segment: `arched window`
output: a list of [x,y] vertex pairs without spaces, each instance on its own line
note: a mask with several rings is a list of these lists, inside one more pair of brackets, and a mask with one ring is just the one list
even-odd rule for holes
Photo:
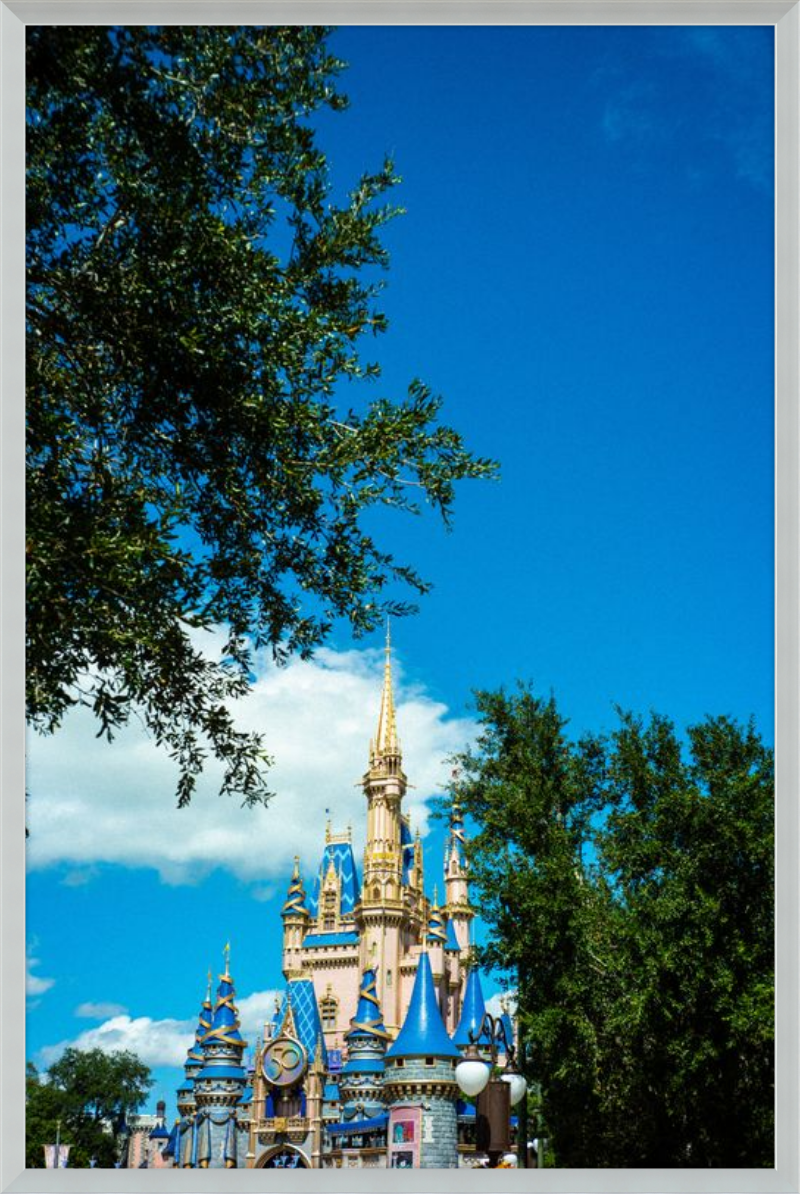
[[323,1032],[335,1031],[337,1023],[337,1019],[338,1001],[332,996],[326,995],[321,1002],[320,1009]]

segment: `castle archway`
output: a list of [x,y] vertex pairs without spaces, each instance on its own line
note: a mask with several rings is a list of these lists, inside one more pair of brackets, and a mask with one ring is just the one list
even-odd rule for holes
[[266,1151],[256,1163],[256,1168],[284,1168],[288,1169],[301,1168],[310,1168],[310,1161],[301,1150],[288,1144],[280,1144]]

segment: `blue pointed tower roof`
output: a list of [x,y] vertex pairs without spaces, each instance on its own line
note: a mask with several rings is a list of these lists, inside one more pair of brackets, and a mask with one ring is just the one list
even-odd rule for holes
[[446,924],[445,951],[451,951],[460,952],[460,946],[456,936],[454,924],[452,919],[448,917]]
[[379,1001],[376,994],[376,972],[372,969],[367,969],[363,973],[356,1012],[351,1021],[351,1028],[345,1035],[346,1040],[370,1037],[375,1037],[384,1040],[388,1039],[389,1035],[385,1028]]
[[332,864],[340,883],[340,915],[349,916],[354,912],[359,893],[359,881],[352,844],[349,840],[331,840],[326,843],[325,847],[313,888],[307,899],[308,910],[313,917],[318,913],[321,886]]
[[[467,1047],[470,1042],[470,1031],[476,1035],[480,1032],[486,1009],[478,969],[472,968],[469,973],[467,980],[459,1023],[453,1036],[454,1043],[461,1048]],[[477,1043],[488,1043],[484,1033]]]
[[162,1151],[162,1156],[167,1157],[176,1157],[179,1142],[180,1132],[179,1128],[180,1120],[176,1119],[175,1123],[169,1134],[169,1138],[167,1143]]
[[226,947],[226,962],[225,973],[220,978],[211,1026],[202,1039],[202,1044],[216,1043],[232,1045],[244,1049],[246,1043],[239,1030],[239,1022],[237,1010],[234,1002],[235,991],[228,967],[228,947]]
[[386,1054],[388,1059],[430,1055],[436,1057],[457,1058],[460,1054],[446,1032],[437,1001],[429,958],[424,952],[419,959],[413,991],[406,1016],[399,1035]]
[[309,915],[306,905],[306,897],[302,879],[299,870],[299,857],[295,855],[294,867],[287,893],[287,898],[283,906],[281,915],[285,917],[291,914]]
[[514,1041],[514,1031],[512,1022],[508,1012],[504,1010],[501,1016],[501,1021],[505,1030],[508,1042],[513,1045]]

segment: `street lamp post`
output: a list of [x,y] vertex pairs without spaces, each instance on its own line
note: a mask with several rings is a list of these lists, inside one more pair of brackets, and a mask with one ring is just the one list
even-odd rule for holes
[[[476,1097],[476,1147],[488,1154],[490,1167],[496,1167],[501,1156],[508,1151],[510,1143],[510,1108],[515,1105],[526,1095],[527,1083],[517,1069],[514,1044],[509,1040],[503,1020],[486,1013],[477,1033],[469,1031],[469,1044],[463,1058],[456,1067],[455,1076],[461,1090],[469,1096]],[[506,1058],[504,1071],[497,1077],[493,1076],[501,1044]]]

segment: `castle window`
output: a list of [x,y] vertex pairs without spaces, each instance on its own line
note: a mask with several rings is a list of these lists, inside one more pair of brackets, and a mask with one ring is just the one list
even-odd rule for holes
[[336,1029],[338,1004],[336,999],[332,997],[325,997],[321,1002],[320,1010],[322,1022],[323,1031],[333,1031]]
[[323,930],[326,932],[333,932],[335,929],[335,916],[331,914],[326,914],[323,919]]
[[425,1057],[425,1066],[434,1066],[436,1060],[432,1057]]

